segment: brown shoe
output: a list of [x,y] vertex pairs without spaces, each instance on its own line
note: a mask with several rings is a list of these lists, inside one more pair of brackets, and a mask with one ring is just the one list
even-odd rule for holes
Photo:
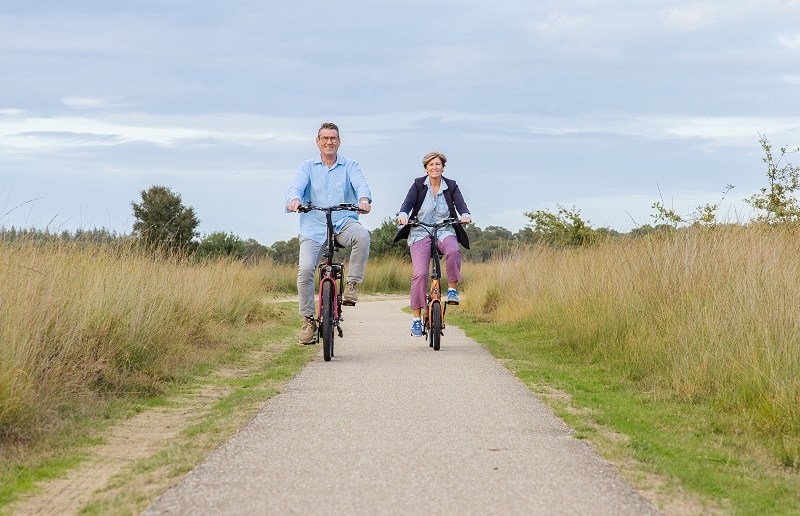
[[317,328],[316,321],[312,318],[306,317],[304,320],[303,325],[298,338],[300,344],[308,345],[316,343],[316,336]]
[[354,306],[358,300],[357,284],[353,282],[348,282],[345,287],[342,301],[343,305],[348,306]]

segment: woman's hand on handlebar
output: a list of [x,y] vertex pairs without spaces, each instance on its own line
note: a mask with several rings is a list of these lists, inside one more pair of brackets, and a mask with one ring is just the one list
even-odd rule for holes
[[409,220],[407,216],[401,215],[399,216],[398,217],[398,221],[399,225],[404,226],[408,224]]
[[461,224],[464,225],[471,223],[471,217],[468,215],[461,215],[460,220]]

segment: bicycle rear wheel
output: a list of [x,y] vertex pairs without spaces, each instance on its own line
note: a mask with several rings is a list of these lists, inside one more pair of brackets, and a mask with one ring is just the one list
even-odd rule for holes
[[335,304],[333,284],[329,280],[322,283],[322,306],[321,329],[323,345],[323,355],[325,361],[330,361],[333,355],[334,345],[334,302]]
[[430,333],[431,341],[431,345],[433,349],[438,351],[440,348],[440,340],[442,332],[442,318],[441,305],[439,301],[433,301],[431,304],[431,315],[430,313],[431,325]]

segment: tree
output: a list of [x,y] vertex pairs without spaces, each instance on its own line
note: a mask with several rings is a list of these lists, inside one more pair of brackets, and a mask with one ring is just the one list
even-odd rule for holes
[[796,193],[800,187],[800,167],[790,163],[780,166],[783,159],[787,153],[800,153],[800,147],[789,151],[785,146],[780,149],[780,157],[775,159],[772,148],[765,135],[761,135],[760,143],[766,155],[762,160],[767,166],[768,187],[761,188],[759,193],[748,198],[744,201],[765,214],[758,216],[758,220],[771,224],[790,223],[800,223],[800,203],[796,197]]
[[558,209],[557,213],[552,213],[546,210],[539,210],[525,213],[532,223],[527,226],[532,230],[534,239],[556,245],[583,245],[591,243],[595,236],[595,232],[591,227],[588,221],[584,221],[580,216],[580,211],[574,207],[570,210],[561,205],[557,205]]
[[199,220],[196,216],[193,208],[184,206],[180,195],[173,192],[168,188],[160,185],[154,185],[150,189],[141,191],[141,203],[132,202],[133,213],[136,220],[133,227],[135,233],[147,247],[152,248],[160,247],[170,251],[191,251],[193,246],[192,240],[200,234],[195,230],[199,224]]
[[246,243],[240,238],[232,233],[218,232],[214,232],[204,237],[200,242],[194,256],[200,259],[211,259],[229,257],[240,259],[244,257],[247,247]]
[[690,224],[696,227],[713,227],[718,224],[717,213],[721,204],[727,195],[735,186],[728,184],[725,189],[720,200],[715,204],[708,203],[699,206],[690,214],[686,216],[681,215],[671,208],[666,208],[662,195],[662,200],[653,204],[652,208],[657,211],[651,217],[657,222],[670,225],[674,228],[678,228],[681,225],[686,225]]
[[299,237],[295,237],[287,241],[277,241],[270,246],[270,254],[275,261],[286,264],[297,263],[299,259]]
[[379,227],[370,232],[370,258],[387,257],[398,257],[405,258],[408,254],[406,240],[396,243],[392,243],[398,227],[396,216],[384,219]]
[[489,260],[498,253],[508,251],[515,243],[514,235],[511,231],[499,226],[489,226],[482,230],[481,229],[470,225],[467,229],[470,240],[470,250],[462,250],[462,254],[467,260],[484,262]]
[[257,240],[251,238],[244,241],[244,252],[243,257],[246,261],[255,262],[265,257],[270,255],[270,249],[257,241]]

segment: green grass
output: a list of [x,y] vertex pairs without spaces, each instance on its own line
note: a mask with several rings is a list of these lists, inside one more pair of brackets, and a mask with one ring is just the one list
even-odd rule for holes
[[555,335],[520,324],[486,324],[471,320],[463,314],[454,314],[450,320],[480,342],[546,402],[576,431],[576,437],[588,440],[609,460],[617,465],[628,480],[645,492],[653,490],[653,474],[658,478],[655,500],[662,505],[682,492],[694,493],[702,511],[718,511],[735,514],[800,514],[800,476],[795,469],[784,468],[774,459],[774,442],[743,422],[740,415],[719,410],[710,403],[679,401],[662,393],[642,390],[641,386],[621,373],[579,357]]

